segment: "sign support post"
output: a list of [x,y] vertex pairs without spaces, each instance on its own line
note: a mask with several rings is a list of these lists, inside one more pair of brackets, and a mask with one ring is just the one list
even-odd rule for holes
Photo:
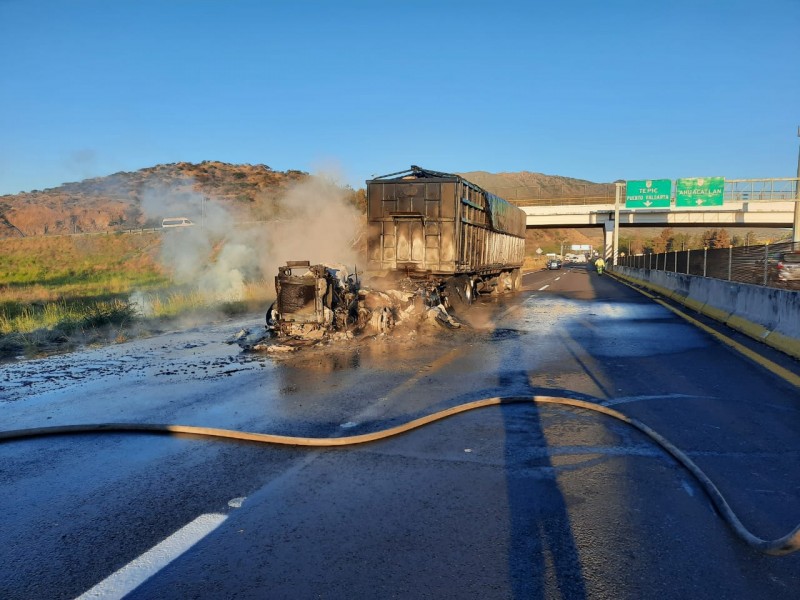
[[[800,148],[798,151],[797,180],[795,183],[795,202],[794,211],[793,234],[793,243],[800,243]],[[800,125],[797,130],[798,137],[800,137]]]
[[613,265],[617,267],[619,238],[619,214],[621,191],[622,183],[616,183],[615,198],[614,223],[613,242],[612,247]]

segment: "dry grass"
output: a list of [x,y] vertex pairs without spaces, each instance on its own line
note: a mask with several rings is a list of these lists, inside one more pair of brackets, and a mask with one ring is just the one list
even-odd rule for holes
[[176,289],[155,291],[145,294],[139,294],[134,297],[135,304],[141,315],[148,318],[167,319],[193,313],[235,315],[260,310],[265,310],[268,303],[272,300],[274,295],[270,284],[266,282],[256,282],[245,285],[241,292],[233,296],[221,297],[202,293],[193,289]]
[[90,292],[93,288],[112,289],[123,292],[126,286],[167,281],[165,275],[158,264],[157,256],[161,241],[161,233],[150,232],[138,235],[123,234],[0,239],[0,288],[7,297],[9,288],[25,288],[26,293],[60,293],[67,296],[71,291]]
[[531,255],[525,257],[523,264],[522,271],[525,272],[540,270],[545,268],[546,264],[547,258],[543,256],[529,256]]
[[191,288],[176,288],[157,262],[161,239],[159,232],[141,235],[47,237],[0,240],[0,359],[19,355],[32,356],[75,347],[95,342],[120,342],[164,326],[165,321],[191,315],[203,320],[264,309],[269,304],[272,287],[266,281],[247,284],[237,295],[223,298],[205,295]]

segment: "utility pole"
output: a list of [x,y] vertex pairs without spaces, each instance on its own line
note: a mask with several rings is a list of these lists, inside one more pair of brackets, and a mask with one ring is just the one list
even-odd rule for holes
[[[797,175],[797,180],[795,183],[795,204],[794,211],[793,234],[793,243],[800,243],[800,146],[798,152]],[[800,139],[800,126],[798,126],[797,134]]]

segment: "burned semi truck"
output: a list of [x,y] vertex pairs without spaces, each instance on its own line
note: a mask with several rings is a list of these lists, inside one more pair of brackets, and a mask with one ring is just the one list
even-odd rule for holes
[[412,165],[409,170],[378,177],[367,181],[368,226],[366,270],[370,273],[437,280],[445,286],[452,299],[454,292],[462,303],[470,304],[476,293],[519,290],[525,246],[526,212],[457,175],[432,171]]
[[266,314],[267,329],[279,337],[318,339],[333,333],[368,331],[382,333],[392,328],[395,323],[414,314],[426,316],[448,327],[458,327],[458,323],[447,310],[458,304],[470,305],[477,293],[499,293],[519,290],[525,243],[526,214],[520,209],[457,175],[432,171],[413,166],[410,170],[378,177],[367,182],[367,260],[365,273],[348,274],[346,268],[311,264],[307,261],[293,261],[280,268],[275,280],[276,300]]

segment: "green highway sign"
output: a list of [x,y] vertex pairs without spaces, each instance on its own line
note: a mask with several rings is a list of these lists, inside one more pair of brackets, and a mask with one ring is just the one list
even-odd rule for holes
[[676,180],[676,207],[694,207],[721,206],[723,203],[724,177],[709,177],[707,178],[684,178]]
[[660,180],[634,180],[626,182],[626,193],[625,208],[670,208],[670,203],[672,182],[668,179]]

